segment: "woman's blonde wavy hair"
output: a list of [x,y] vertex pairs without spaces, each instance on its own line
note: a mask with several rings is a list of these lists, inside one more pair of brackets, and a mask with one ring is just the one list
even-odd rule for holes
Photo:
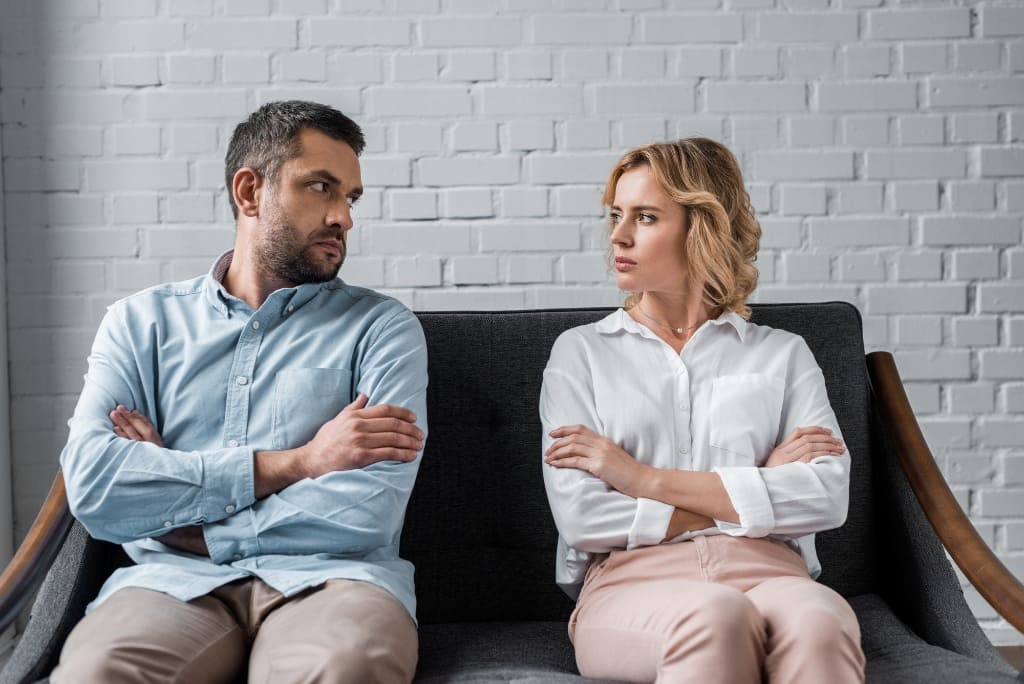
[[[726,311],[733,311],[747,319],[751,313],[746,300],[757,285],[758,272],[754,265],[759,246],[761,228],[755,217],[737,160],[724,145],[708,138],[693,137],[671,142],[655,143],[636,148],[626,153],[610,172],[602,202],[607,208],[613,204],[617,182],[626,171],[642,166],[649,167],[659,187],[673,200],[684,207],[686,220],[686,258],[695,280],[703,283],[703,299],[713,318]],[[641,299],[640,293],[628,293],[624,308],[631,308]]]

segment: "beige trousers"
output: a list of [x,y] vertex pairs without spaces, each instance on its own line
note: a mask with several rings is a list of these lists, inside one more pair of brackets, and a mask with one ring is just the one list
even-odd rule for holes
[[848,603],[834,591],[810,579],[802,556],[778,541],[718,535],[696,538],[686,542],[615,552],[590,567],[569,627],[580,672],[588,677],[666,684],[690,682],[737,684],[747,682],[864,682],[864,663],[858,622]]
[[368,582],[333,580],[288,599],[258,579],[222,586],[207,595],[185,603],[158,591],[134,588],[120,590],[84,618],[69,635],[51,680],[57,684],[100,683],[163,683],[198,684],[243,681],[247,670],[249,683],[409,683],[414,675],[418,653],[417,630],[407,611],[390,593]]

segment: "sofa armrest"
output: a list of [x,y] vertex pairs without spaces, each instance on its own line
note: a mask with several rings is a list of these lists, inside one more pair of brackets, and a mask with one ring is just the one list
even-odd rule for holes
[[68,505],[62,474],[58,471],[48,494],[36,518],[25,539],[0,577],[0,633],[13,623],[44,578],[57,555],[73,521]]

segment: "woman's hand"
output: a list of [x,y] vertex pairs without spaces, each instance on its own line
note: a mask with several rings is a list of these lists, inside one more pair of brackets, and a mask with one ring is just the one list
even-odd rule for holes
[[845,451],[845,446],[842,441],[832,436],[832,431],[824,427],[798,427],[781,443],[773,450],[764,464],[765,467],[773,467],[797,461],[806,462],[821,456],[839,456]]
[[561,426],[548,434],[556,439],[545,454],[545,462],[552,466],[560,468],[574,468],[588,472],[599,478],[616,490],[629,496],[637,497],[642,496],[641,490],[653,468],[637,462],[632,456],[610,440],[581,425]]
[[109,415],[112,422],[114,433],[120,437],[136,441],[150,442],[160,447],[164,446],[161,436],[147,417],[136,410],[129,411],[124,405],[118,405]]

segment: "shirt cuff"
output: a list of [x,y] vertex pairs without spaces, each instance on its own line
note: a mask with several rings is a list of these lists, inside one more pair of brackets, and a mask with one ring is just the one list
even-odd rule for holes
[[254,485],[254,463],[253,448],[245,446],[199,453],[203,464],[203,489],[204,493],[202,519],[208,522],[214,522],[225,519],[250,506],[255,502]]
[[627,549],[660,544],[665,536],[674,510],[673,506],[653,499],[639,498],[637,502],[637,507],[632,526],[628,533],[627,544]]
[[216,564],[222,564],[229,563],[256,555],[260,551],[253,518],[254,514],[250,507],[238,513],[218,522],[203,525],[203,532],[209,556],[212,562]]
[[717,467],[712,470],[720,476],[732,504],[739,516],[739,524],[716,520],[717,525],[723,532],[732,536],[763,537],[771,533],[775,526],[774,513],[767,488],[757,467]]

